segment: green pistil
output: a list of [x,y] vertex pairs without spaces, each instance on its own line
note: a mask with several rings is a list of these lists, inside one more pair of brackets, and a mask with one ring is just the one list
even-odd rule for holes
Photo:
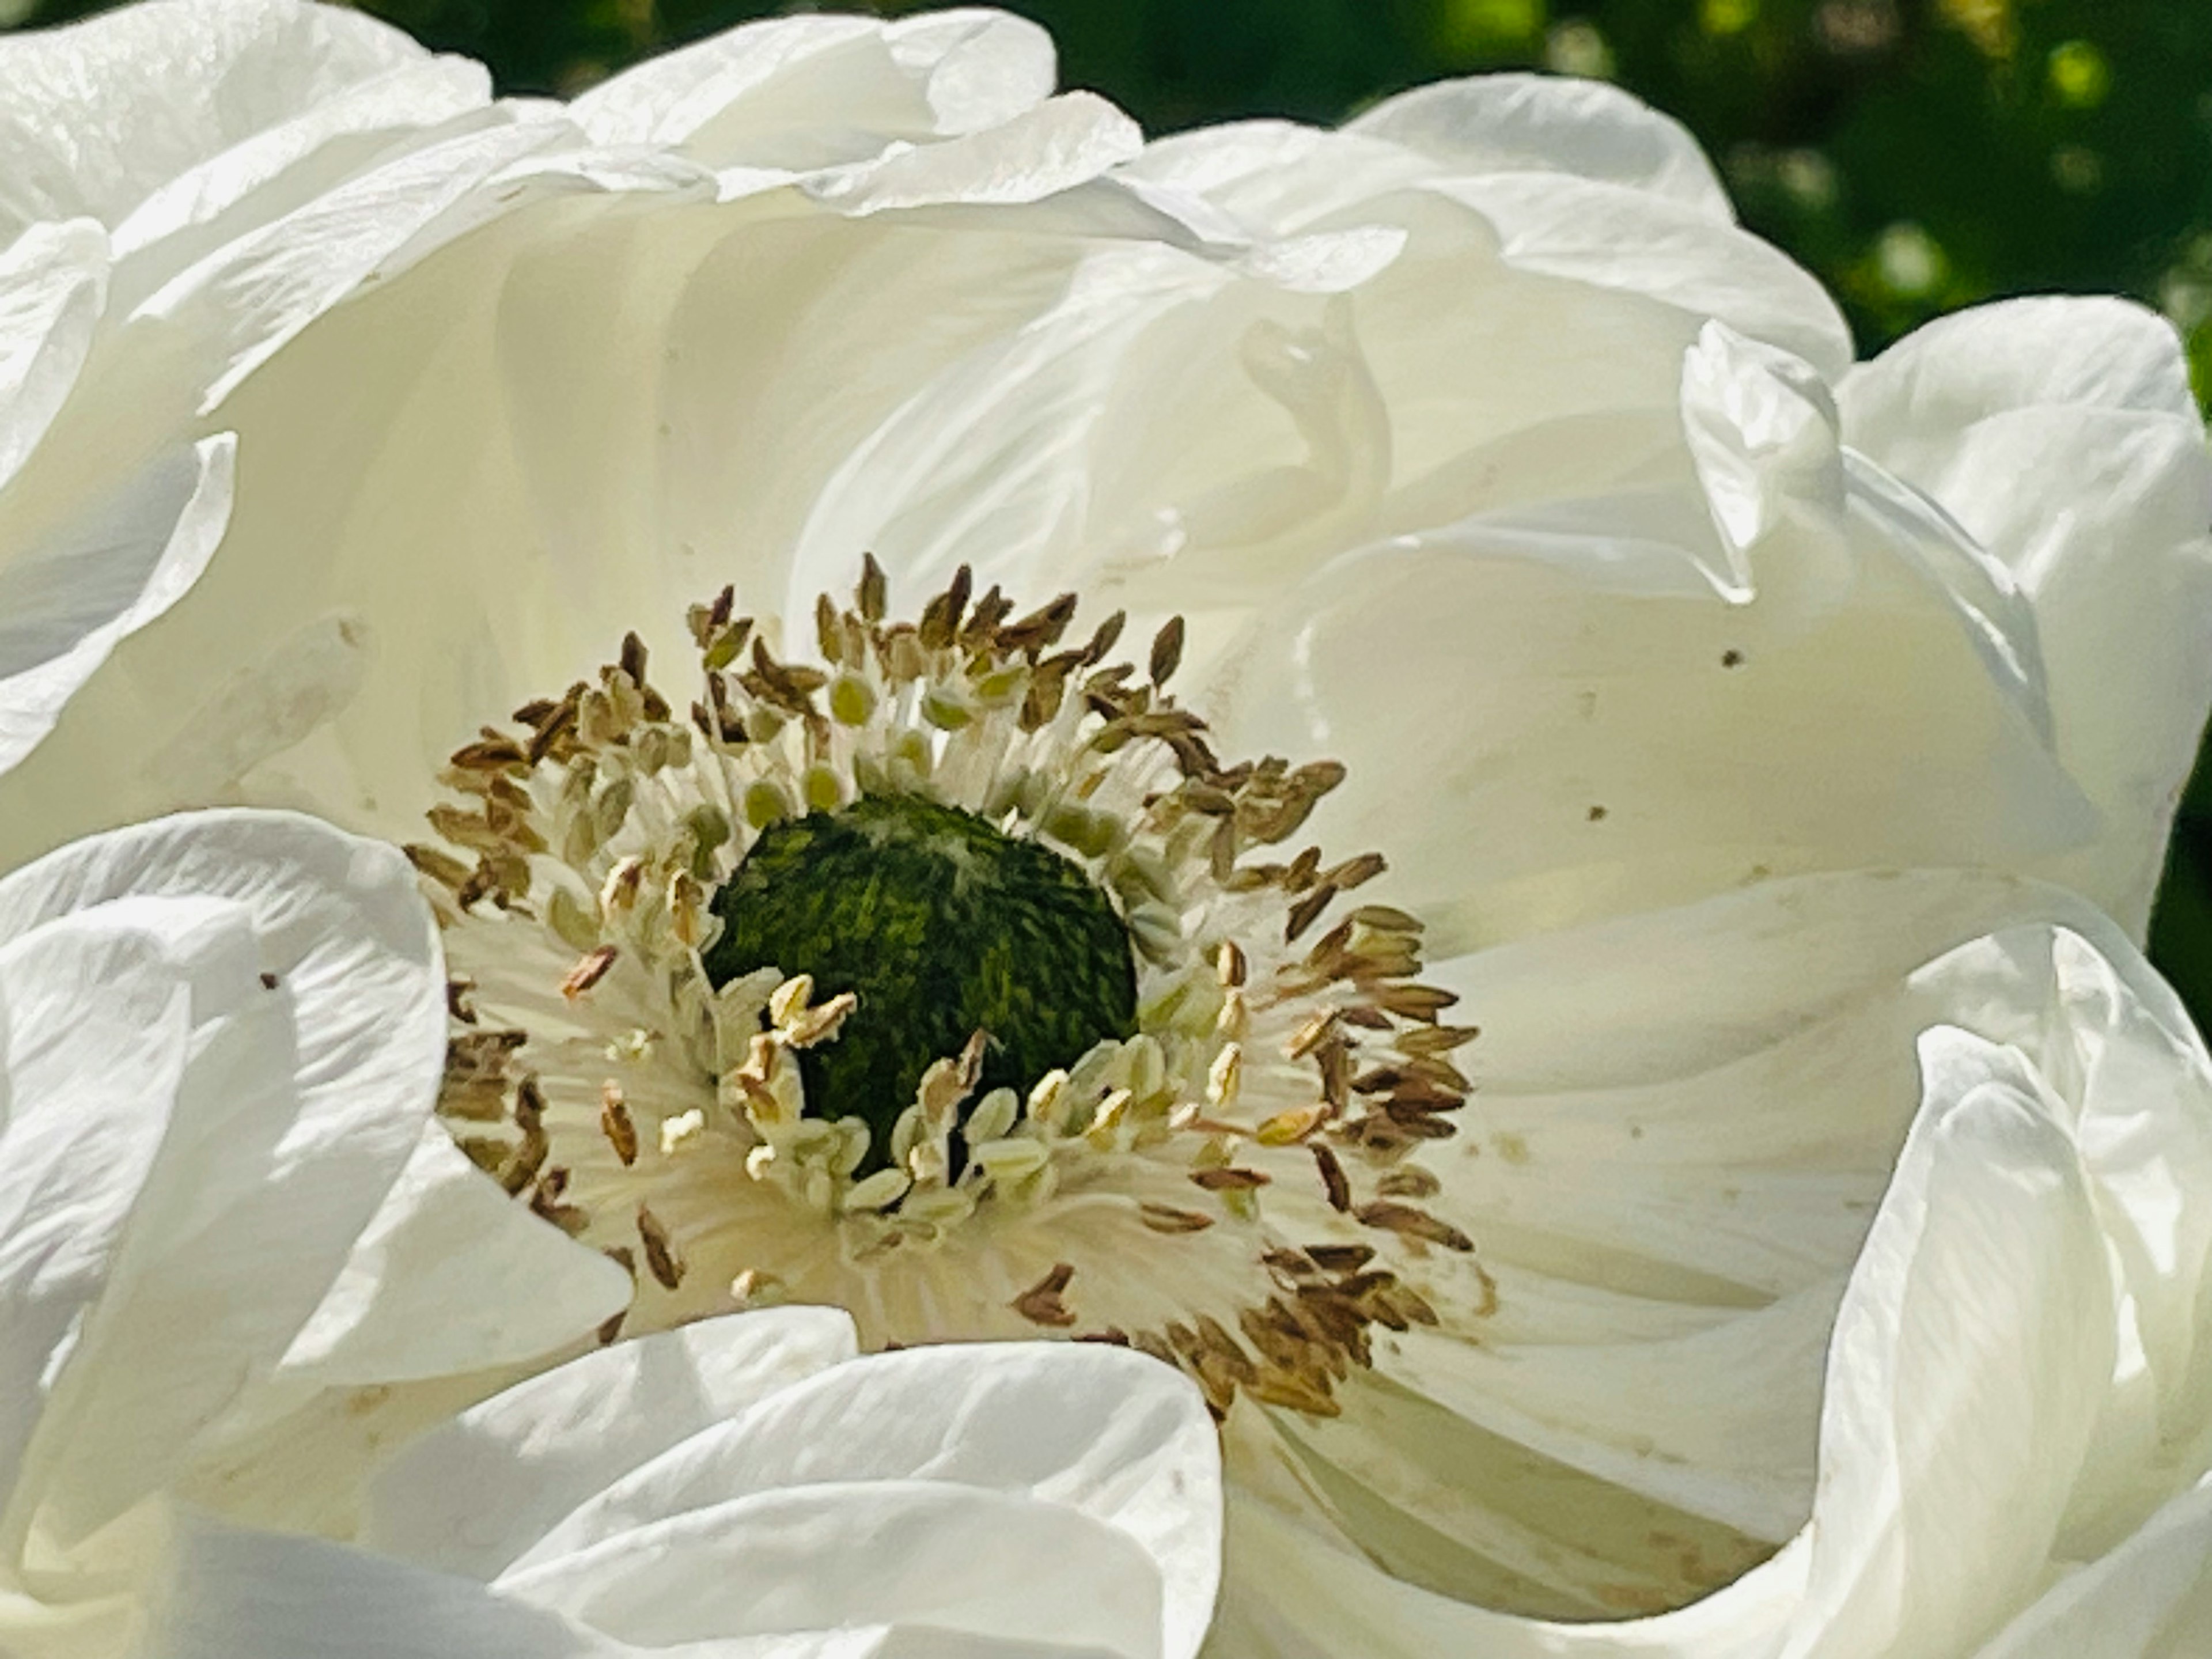
[[1135,968],[1126,927],[1109,902],[1074,865],[1044,846],[1006,836],[975,816],[916,797],[870,797],[839,811],[787,820],[765,830],[711,904],[725,927],[704,961],[716,987],[765,965],[813,977],[817,1001],[851,990],[859,1005],[836,1039],[799,1055],[810,1116],[858,1115],[871,1126],[871,1150],[860,1176],[886,1165],[890,1130],[933,1060],[957,1054],[978,1029],[990,1038],[975,1097],[1001,1085],[1023,1091],[1050,1069],[1069,1066],[1097,1042],[1135,1032]]

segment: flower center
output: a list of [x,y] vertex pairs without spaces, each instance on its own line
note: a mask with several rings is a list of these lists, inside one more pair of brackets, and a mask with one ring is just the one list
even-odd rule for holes
[[1109,901],[1073,863],[1043,845],[1012,837],[972,813],[915,795],[870,796],[839,811],[780,821],[765,829],[710,903],[722,930],[702,959],[715,988],[765,967],[811,976],[821,994],[853,994],[864,1017],[845,1023],[836,1039],[802,1051],[799,1067],[809,1109],[831,1117],[848,1111],[869,1126],[869,1149],[855,1172],[864,1176],[888,1166],[894,1124],[931,1064],[985,1033],[978,1089],[1027,1088],[1051,1070],[1073,1066],[1097,1043],[1135,1036],[1136,973],[1127,931]]
[[1468,1085],[1450,1058],[1475,1032],[1441,1023],[1452,997],[1419,983],[1419,922],[1350,896],[1383,862],[1288,847],[1343,771],[1333,763],[1221,760],[1201,721],[1166,690],[1182,651],[1179,623],[1160,631],[1141,672],[1108,660],[1122,618],[1071,646],[1072,596],[1021,617],[996,590],[975,597],[964,571],[911,623],[886,620],[884,577],[871,560],[853,606],[818,605],[814,662],[782,659],[723,595],[690,613],[701,689],[686,712],[654,686],[635,635],[596,678],[527,705],[453,754],[429,842],[410,848],[445,933],[453,1013],[441,1115],[463,1150],[521,1201],[630,1270],[636,1297],[605,1338],[781,1298],[843,1306],[871,1346],[1048,1335],[1127,1342],[1186,1370],[1224,1416],[1237,1398],[1325,1415],[1380,1331],[1489,1315],[1497,1297],[1424,1153],[1450,1134]]

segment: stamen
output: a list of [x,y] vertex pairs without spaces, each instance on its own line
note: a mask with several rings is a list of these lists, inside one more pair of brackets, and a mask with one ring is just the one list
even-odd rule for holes
[[[1384,864],[1291,844],[1345,773],[1334,763],[1220,759],[1204,722],[1166,691],[1185,652],[1179,619],[1154,635],[1142,675],[1108,659],[1125,625],[1118,612],[1072,647],[1073,595],[1024,613],[963,571],[909,623],[890,620],[888,582],[868,558],[852,605],[817,605],[813,663],[785,660],[726,590],[687,613],[700,676],[696,696],[664,696],[635,633],[596,678],[529,703],[453,754],[429,844],[408,848],[447,934],[453,1028],[440,1110],[463,1150],[507,1190],[624,1266],[637,1299],[602,1337],[787,1298],[847,1306],[872,1345],[1031,1334],[1122,1342],[1184,1369],[1224,1414],[1238,1397],[1327,1416],[1339,1383],[1369,1360],[1370,1333],[1436,1322],[1433,1255],[1470,1256],[1474,1241],[1443,1212],[1424,1149],[1450,1136],[1469,1081],[1450,1058],[1478,1033],[1441,1023],[1451,994],[1419,983],[1420,922],[1389,905],[1346,903]],[[952,887],[1005,857],[1085,903],[1131,977],[1127,1000],[1102,1024],[1072,1021],[1092,981],[1066,977],[1063,922],[1026,932],[1019,904],[981,899],[963,924],[987,950],[921,1001],[842,964],[903,950],[933,971],[966,957],[948,945],[896,945],[899,912],[882,898],[896,844],[919,827]],[[835,843],[835,867],[793,854]]]

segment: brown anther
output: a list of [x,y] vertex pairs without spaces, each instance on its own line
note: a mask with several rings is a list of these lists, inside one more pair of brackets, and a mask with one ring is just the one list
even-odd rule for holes
[[1063,593],[1042,606],[999,629],[1001,647],[1013,654],[1027,654],[1048,649],[1058,642],[1075,615],[1079,604],[1073,593]]
[[1139,1219],[1149,1230],[1167,1234],[1180,1234],[1200,1231],[1213,1225],[1213,1218],[1204,1214],[1152,1202],[1139,1204]]
[[1076,1316],[1066,1304],[1062,1297],[1075,1272],[1072,1265],[1063,1261],[1054,1266],[1036,1284],[1014,1299],[1009,1305],[1033,1323],[1049,1328],[1066,1328],[1076,1323]]
[[563,980],[560,988],[564,998],[573,1000],[587,992],[599,982],[612,967],[619,953],[617,946],[604,944],[584,954],[575,963]]
[[647,1264],[653,1278],[666,1290],[673,1291],[680,1285],[687,1267],[665,1228],[653,1213],[647,1205],[641,1201],[636,1212],[636,1228],[645,1250]]
[[1433,1023],[1443,1012],[1460,1000],[1456,994],[1433,988],[1413,984],[1395,984],[1378,987],[1374,993],[1375,1002],[1388,1012],[1404,1018],[1425,1023]]
[[1307,1254],[1317,1265],[1332,1273],[1345,1273],[1358,1272],[1374,1259],[1375,1252],[1371,1247],[1362,1244],[1319,1244],[1308,1247]]
[[957,569],[945,592],[930,599],[925,605],[916,628],[923,647],[933,651],[942,650],[954,643],[972,586],[972,571],[964,564]]
[[470,881],[471,872],[467,866],[441,850],[410,842],[401,849],[418,873],[457,893]]
[[1172,617],[1160,629],[1152,642],[1148,661],[1149,678],[1155,686],[1163,686],[1171,678],[1182,659],[1185,638],[1185,623],[1180,615]]
[[478,1017],[470,999],[476,988],[474,981],[465,977],[457,976],[448,978],[446,988],[447,1007],[449,1017],[459,1023],[472,1025],[477,1024]]
[[[1371,852],[1356,856],[1325,872],[1322,880],[1340,891],[1347,891],[1376,878],[1387,870],[1387,862],[1382,854]],[[1364,907],[1352,919],[1356,921],[1382,907]],[[1401,911],[1390,914],[1402,915]]]
[[1472,1238],[1454,1225],[1413,1206],[1391,1200],[1378,1200],[1361,1206],[1355,1217],[1363,1225],[1434,1243],[1455,1251],[1471,1252],[1474,1247]]
[[540,1125],[533,1123],[527,1127],[510,1160],[500,1176],[501,1187],[509,1196],[518,1196],[528,1188],[545,1164],[550,1150],[550,1139]]
[[512,1030],[467,1031],[448,1037],[444,1074],[448,1084],[498,1080],[505,1076],[509,1058],[527,1042],[526,1033]]
[[1295,943],[1325,911],[1336,896],[1336,888],[1324,883],[1297,902],[1291,909],[1285,926],[1285,943]]
[[1193,1183],[1209,1192],[1249,1191],[1271,1184],[1271,1177],[1257,1170],[1236,1166],[1195,1170],[1188,1177]]
[[527,771],[530,763],[526,750],[512,738],[485,727],[483,738],[453,752],[450,764],[464,772]]
[[1411,1056],[1439,1055],[1454,1051],[1475,1039],[1480,1035],[1479,1027],[1435,1025],[1403,1031],[1397,1038],[1396,1046],[1401,1053]]
[[517,1085],[513,1114],[517,1125],[526,1131],[535,1129],[543,1122],[547,1103],[538,1079],[533,1073],[522,1076]]
[[1352,1190],[1350,1182],[1340,1163],[1329,1147],[1316,1142],[1308,1142],[1309,1147],[1314,1157],[1327,1198],[1332,1207],[1340,1212],[1348,1212],[1352,1206]]
[[1103,661],[1118,641],[1127,622],[1127,611],[1117,610],[1103,621],[1094,632],[1091,639],[1076,655],[1076,660],[1071,666],[1091,667]]
[[1419,935],[1425,926],[1410,914],[1393,907],[1370,904],[1360,907],[1352,913],[1352,920],[1360,926],[1380,931]]
[[611,1079],[602,1083],[600,1123],[602,1133],[624,1168],[634,1166],[638,1154],[639,1139],[621,1086]]

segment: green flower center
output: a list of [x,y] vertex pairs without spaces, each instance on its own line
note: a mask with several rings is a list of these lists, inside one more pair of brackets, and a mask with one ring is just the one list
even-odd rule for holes
[[886,1165],[895,1120],[914,1103],[924,1071],[983,1031],[988,1041],[974,1100],[999,1085],[1025,1091],[1048,1071],[1071,1066],[1097,1043],[1136,1033],[1136,971],[1127,928],[1105,896],[1073,864],[1047,847],[1007,836],[975,815],[916,796],[870,796],[845,809],[781,821],[763,831],[710,904],[724,929],[702,960],[716,988],[765,966],[814,978],[817,1000],[853,992],[858,1006],[837,1038],[798,1055],[810,1115],[861,1117],[872,1130],[865,1175]]

